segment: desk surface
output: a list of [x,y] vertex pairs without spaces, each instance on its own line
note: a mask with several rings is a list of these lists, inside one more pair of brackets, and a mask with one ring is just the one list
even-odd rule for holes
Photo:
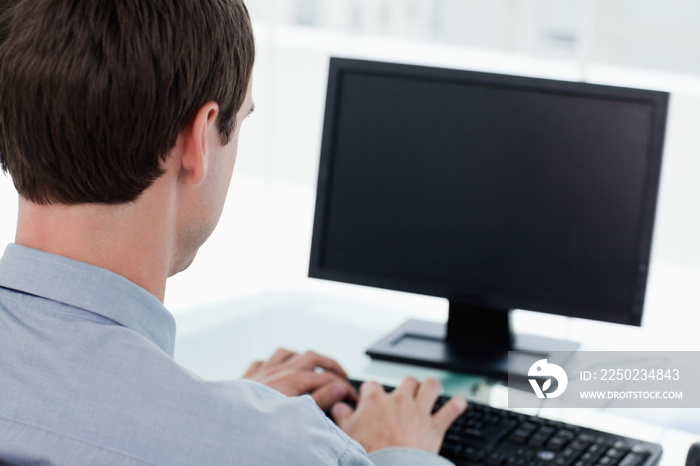
[[[213,305],[175,316],[179,327],[174,359],[208,381],[239,378],[254,359],[266,359],[280,346],[299,352],[310,349],[336,359],[352,378],[374,380],[394,386],[407,374],[418,378],[433,377],[442,382],[445,393],[463,396],[467,399],[503,408],[507,405],[506,388],[479,377],[407,365],[373,361],[363,353],[365,349],[409,317],[399,308],[341,296],[310,292],[302,293],[279,292],[259,295]],[[618,410],[611,412],[582,409],[549,409],[539,411],[541,416],[660,443],[665,447],[661,466],[683,465],[689,444],[700,440],[700,410]]]

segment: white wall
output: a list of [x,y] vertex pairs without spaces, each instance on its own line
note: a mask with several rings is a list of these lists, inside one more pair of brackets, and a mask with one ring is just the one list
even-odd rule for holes
[[[690,285],[678,290],[679,283],[690,284],[700,276],[700,214],[696,206],[700,196],[700,138],[694,124],[700,120],[700,76],[590,63],[583,67],[578,62],[538,58],[500,51],[467,48],[434,43],[414,42],[386,37],[365,37],[319,30],[280,26],[275,29],[258,27],[259,63],[256,79],[255,100],[261,102],[254,118],[260,118],[268,125],[258,141],[261,152],[251,143],[249,154],[243,149],[239,159],[263,157],[267,162],[257,163],[249,172],[240,175],[260,180],[266,186],[268,218],[264,221],[266,244],[262,247],[267,263],[264,278],[266,288],[315,288],[332,286],[306,278],[311,235],[328,60],[331,55],[366,58],[565,79],[666,90],[671,91],[672,96],[659,204],[648,302],[656,304],[647,312],[646,321],[658,326],[672,317],[698,323],[700,317]],[[582,333],[591,335],[606,330],[584,323],[559,322],[547,315],[546,325],[561,325],[561,331],[578,337]],[[437,318],[444,316],[445,302],[432,302],[426,306],[427,312]],[[672,314],[665,304],[666,296],[671,293],[677,298],[684,297],[682,308],[674,301],[678,315]],[[636,338],[643,345],[644,335],[629,334],[628,343]],[[612,338],[627,331],[608,327]],[[353,286],[355,295],[371,292]],[[246,291],[233,285],[229,292],[234,293]],[[528,320],[536,326],[541,322],[529,315]],[[233,215],[225,218],[222,222],[237,222]],[[668,277],[681,272],[682,278],[673,280]],[[249,263],[241,262],[244,267],[252,266],[260,256]],[[680,331],[674,327],[669,327],[669,331]]]

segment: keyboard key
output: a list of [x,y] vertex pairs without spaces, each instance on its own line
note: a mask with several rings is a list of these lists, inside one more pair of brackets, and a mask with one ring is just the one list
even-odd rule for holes
[[627,452],[624,450],[618,449],[614,447],[609,449],[608,450],[605,454],[606,456],[617,459],[621,458]]
[[578,459],[580,460],[591,464],[597,460],[599,456],[598,454],[594,453],[586,452]]
[[577,450],[582,450],[586,449],[589,445],[590,444],[579,439],[577,439],[572,442],[569,447],[572,449]]
[[477,462],[481,461],[485,457],[482,451],[476,449],[471,447],[467,447],[462,450],[457,456],[456,454],[456,459]]
[[491,455],[486,459],[485,464],[489,466],[502,466],[505,460],[505,458],[502,454],[498,453],[495,453]]
[[591,444],[593,445],[590,445],[587,451],[590,453],[598,453],[602,452],[602,448],[601,446],[596,444]]
[[640,454],[629,452],[618,464],[618,466],[637,466],[642,465],[644,460],[644,456]]
[[632,446],[631,450],[632,452],[641,454],[645,455],[650,454],[650,452],[647,446],[642,444],[636,444]]
[[561,451],[566,444],[567,444],[569,440],[563,437],[559,436],[555,436],[549,440],[547,444],[547,448],[554,451]]
[[445,441],[443,442],[440,454],[447,457],[456,457],[461,451],[463,447],[460,441],[455,442],[445,439]]
[[623,450],[624,449],[628,449],[629,447],[627,442],[623,440],[616,440],[613,445],[614,448]]

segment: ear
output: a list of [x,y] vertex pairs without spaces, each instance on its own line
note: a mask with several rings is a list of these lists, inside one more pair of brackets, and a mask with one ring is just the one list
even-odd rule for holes
[[181,168],[187,180],[194,185],[198,185],[205,177],[207,172],[210,147],[210,139],[213,135],[218,137],[218,129],[215,122],[219,112],[219,105],[215,102],[207,102],[198,111],[190,122],[181,131],[181,135],[183,144],[182,149]]

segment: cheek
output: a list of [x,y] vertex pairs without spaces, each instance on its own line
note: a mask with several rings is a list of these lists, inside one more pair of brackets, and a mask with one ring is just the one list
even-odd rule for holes
[[223,196],[225,197],[230,185],[236,161],[237,155],[238,138],[236,137],[225,147],[221,154],[221,174],[220,184],[223,191]]
[[213,182],[211,186],[210,199],[217,220],[223,208],[231,181],[236,159],[236,151],[237,140],[233,140],[216,156],[219,158],[214,175]]
[[226,155],[225,166],[226,164],[226,185],[228,186],[230,183],[234,169],[237,157],[237,151],[235,148],[230,153]]

